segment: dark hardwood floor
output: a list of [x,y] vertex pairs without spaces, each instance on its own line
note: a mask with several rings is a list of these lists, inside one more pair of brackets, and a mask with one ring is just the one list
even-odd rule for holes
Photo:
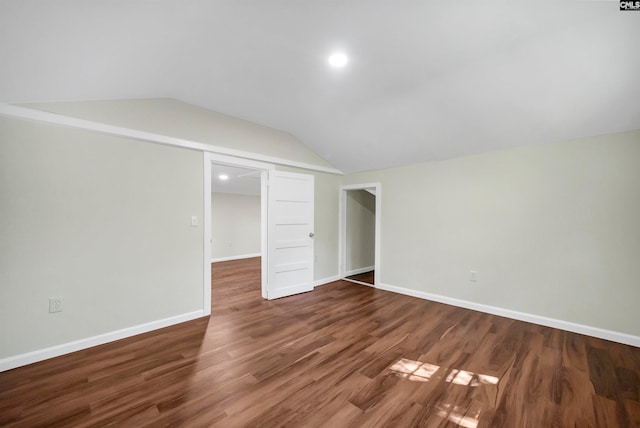
[[366,283],[371,285],[375,284],[374,279],[375,281],[375,272],[374,270],[366,272],[349,276],[345,278],[357,281]]
[[640,427],[640,349],[615,343],[396,294],[342,281],[319,287],[313,292],[273,301],[260,299],[259,258],[213,265],[212,316],[27,366],[0,373],[0,427],[106,426],[141,427],[185,426],[190,427],[378,427]]

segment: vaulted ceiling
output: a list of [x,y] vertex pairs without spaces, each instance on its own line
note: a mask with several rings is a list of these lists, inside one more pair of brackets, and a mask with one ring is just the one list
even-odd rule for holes
[[[336,167],[351,172],[447,158],[526,144],[549,142],[640,128],[640,12],[621,12],[617,1],[529,1],[273,0],[0,0],[0,102],[19,102],[160,97],[173,97],[196,105],[290,132]],[[348,64],[339,70],[328,65],[327,56],[338,50],[349,56]]]

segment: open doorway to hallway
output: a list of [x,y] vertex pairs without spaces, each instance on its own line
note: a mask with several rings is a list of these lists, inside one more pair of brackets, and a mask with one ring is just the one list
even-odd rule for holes
[[[259,266],[262,255],[262,198],[261,171],[256,169],[226,164],[211,163],[211,196],[210,200],[211,226],[210,240],[211,252],[211,284],[213,289],[217,283],[223,282],[227,271],[226,266],[243,266],[238,261],[244,260],[247,264]],[[249,282],[257,289],[253,291],[261,291],[260,280]]]
[[378,283],[379,275],[379,242],[380,226],[379,219],[380,201],[380,186],[378,182],[369,184],[342,186],[340,199],[340,273],[342,278],[354,282],[374,286]]
[[369,188],[364,189],[347,190],[346,204],[345,278],[348,279],[373,285],[375,276],[375,195],[375,191]]
[[[212,263],[231,261],[240,257],[259,257],[261,270],[260,293],[264,299],[267,295],[266,258],[267,244],[267,184],[269,171],[275,166],[260,162],[211,153],[204,153],[204,212],[203,219],[204,231],[203,235],[204,241],[203,310],[206,315],[211,314],[212,287],[215,287],[216,279],[212,277]],[[243,199],[246,205],[250,203],[242,195],[254,197],[260,202],[259,228],[254,225],[250,228],[253,232],[238,230],[241,226],[231,226],[238,216],[238,207],[230,207],[229,201]],[[255,240],[256,229],[260,245],[256,251]],[[250,216],[255,220],[255,215]],[[259,191],[255,190],[259,185]]]
[[251,169],[219,164],[212,164],[211,202],[211,246],[212,262],[220,262],[261,256],[261,180],[260,171]]

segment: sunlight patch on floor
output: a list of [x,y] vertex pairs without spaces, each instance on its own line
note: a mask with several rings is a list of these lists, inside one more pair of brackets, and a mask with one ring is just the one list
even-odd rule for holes
[[[389,367],[389,371],[402,378],[418,382],[427,382],[431,380],[441,368],[440,366],[428,363],[402,358]],[[478,374],[470,371],[458,369],[445,369],[438,375],[438,379],[444,379],[447,383],[475,388],[484,385],[496,385],[500,379],[497,377],[483,374]],[[479,425],[480,412],[479,410],[470,416],[465,409],[458,406],[451,407],[449,404],[438,406],[438,415],[454,423],[463,428],[475,428]]]
[[[401,358],[388,369],[395,374],[412,381],[426,382],[430,380],[433,375],[440,369],[440,366],[407,359]],[[469,371],[457,369],[451,369],[446,378],[445,382],[461,385],[476,387],[485,384],[497,384],[499,380],[497,377],[481,374],[477,374]]]
[[446,419],[454,423],[463,428],[476,428],[479,423],[480,414],[479,410],[475,415],[466,415],[464,410],[458,406],[454,406],[452,410],[450,405],[445,405],[443,406],[438,406],[438,416]]

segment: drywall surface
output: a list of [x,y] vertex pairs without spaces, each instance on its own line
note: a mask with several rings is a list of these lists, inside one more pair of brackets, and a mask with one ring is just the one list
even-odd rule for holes
[[[444,161],[344,176],[345,183],[382,182],[381,283],[634,335],[640,335],[640,167],[640,131],[525,147]],[[470,270],[478,271],[478,282],[469,282]]]
[[[198,152],[91,133],[84,131],[0,117],[0,359],[203,309],[203,257],[203,154]],[[47,311],[50,297],[63,298],[63,312],[51,314]],[[193,214],[199,217],[198,227],[191,227],[190,221]]]
[[318,156],[292,135],[282,131],[192,105],[170,98],[151,99],[109,100],[22,104],[22,106],[67,116],[169,136],[222,147],[322,166],[330,166],[325,160]]
[[261,196],[222,193],[211,193],[212,231],[212,259],[217,259],[261,253]]
[[347,276],[351,272],[359,269],[373,267],[375,263],[375,207],[376,203],[375,196],[368,192],[363,190],[348,190],[346,194],[346,269]]

